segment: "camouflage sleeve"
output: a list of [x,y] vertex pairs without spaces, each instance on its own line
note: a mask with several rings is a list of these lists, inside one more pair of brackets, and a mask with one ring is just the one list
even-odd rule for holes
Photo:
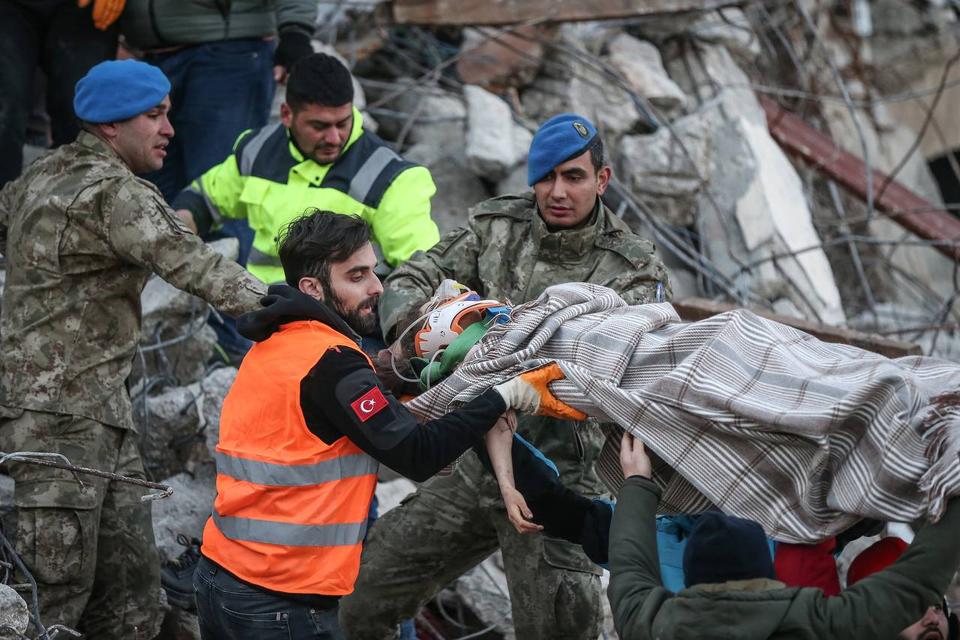
[[425,252],[417,252],[391,273],[384,283],[384,292],[381,297],[379,308],[381,325],[388,342],[393,341],[404,328],[417,317],[420,306],[429,299],[443,279],[451,278],[475,289],[480,288],[477,279],[477,261],[479,242],[473,227],[464,227],[447,233],[434,247]]
[[187,230],[161,198],[158,193],[136,181],[130,180],[120,184],[105,213],[110,243],[119,256],[152,271],[174,286],[202,298],[227,314],[235,316],[259,307],[259,300],[266,292],[265,286],[238,264],[216,252]]
[[636,304],[668,301],[672,299],[672,293],[666,269],[653,244],[646,239],[631,243],[618,252],[630,262],[633,268],[613,275],[602,284],[616,291],[630,304]]

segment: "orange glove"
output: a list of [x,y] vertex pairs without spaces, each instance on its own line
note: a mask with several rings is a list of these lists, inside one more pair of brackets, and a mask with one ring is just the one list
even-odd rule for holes
[[[94,4],[92,15],[93,22],[96,28],[104,31],[118,19],[124,8],[125,4],[125,0],[92,0]],[[91,0],[78,0],[78,7],[84,8],[90,5]]]
[[587,418],[586,414],[562,402],[553,395],[549,388],[549,383],[566,378],[557,362],[552,362],[521,374],[510,380],[495,386],[494,389],[501,395],[508,406],[524,413],[574,420],[583,420]]

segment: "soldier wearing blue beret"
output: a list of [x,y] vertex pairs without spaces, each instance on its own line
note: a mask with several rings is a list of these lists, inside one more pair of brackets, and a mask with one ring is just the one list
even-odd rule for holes
[[[418,311],[444,279],[453,278],[487,298],[522,303],[537,298],[549,285],[582,281],[612,287],[631,303],[651,302],[669,296],[667,274],[651,243],[633,233],[601,200],[611,177],[601,138],[589,118],[567,112],[547,120],[534,135],[528,157],[528,179],[532,192],[494,198],[474,206],[466,226],[449,233],[429,251],[412,256],[386,279],[379,309],[385,335],[392,341],[419,315]],[[537,533],[520,534],[536,527],[509,517],[496,480],[473,453],[466,454],[451,476],[432,478],[414,496],[376,522],[366,543],[354,593],[342,600],[341,619],[349,638],[384,638],[397,621],[411,614],[441,588],[500,548],[502,552],[512,605],[516,636],[525,640],[557,637],[595,639],[601,632],[600,570],[572,539],[587,543],[589,519],[570,513],[570,528],[582,520],[585,530],[568,531],[566,541]],[[597,423],[523,416],[517,431],[554,462],[565,487],[593,499],[607,494],[594,466],[604,439]]]
[[[34,451],[65,455],[73,464],[140,478],[145,476],[126,383],[140,341],[141,327],[140,294],[153,272],[175,286],[201,297],[232,316],[257,308],[264,287],[237,264],[219,255],[184,228],[153,185],[135,175],[161,168],[173,130],[167,118],[170,85],[160,70],[142,62],[127,60],[100,63],[76,84],[74,108],[83,129],[76,140],[40,158],[0,191],[0,248],[6,260],[6,279],[0,316],[0,452]],[[6,470],[16,480],[17,550],[36,582],[42,622],[83,630],[86,638],[113,639],[155,638],[162,618],[158,557],[148,503],[140,501],[145,491],[129,484],[84,476],[82,485],[66,470],[11,462]]]

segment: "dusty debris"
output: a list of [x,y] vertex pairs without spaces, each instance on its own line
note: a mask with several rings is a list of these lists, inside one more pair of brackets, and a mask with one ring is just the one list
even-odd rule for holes
[[686,95],[670,77],[664,67],[659,50],[652,43],[635,38],[626,33],[620,33],[609,43],[609,56],[610,64],[623,78],[630,89],[650,102],[661,115],[669,118],[682,113],[687,103]]
[[29,624],[29,611],[26,603],[15,590],[4,584],[0,584],[0,640],[10,640],[21,637],[26,631]]

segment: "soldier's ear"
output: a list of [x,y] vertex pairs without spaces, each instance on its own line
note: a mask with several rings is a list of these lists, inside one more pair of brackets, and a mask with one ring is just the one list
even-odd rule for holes
[[318,279],[317,278],[304,276],[298,281],[298,287],[301,292],[306,294],[319,301],[324,301],[323,289]]
[[597,172],[598,182],[598,188],[597,186],[598,195],[603,195],[606,190],[612,175],[612,170],[609,165],[605,165]]

